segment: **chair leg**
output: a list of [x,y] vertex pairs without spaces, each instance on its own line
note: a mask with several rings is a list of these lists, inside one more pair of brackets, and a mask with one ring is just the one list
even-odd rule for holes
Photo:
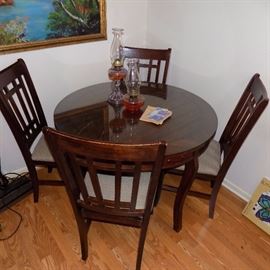
[[194,159],[185,164],[185,170],[182,179],[178,188],[177,187],[177,191],[174,204],[173,217],[173,227],[176,232],[180,231],[182,227],[182,216],[184,203],[194,179],[198,169],[198,158],[194,156]]
[[30,178],[32,182],[33,192],[33,198],[35,203],[38,202],[39,198],[39,185],[38,178],[36,170],[32,171],[34,170],[29,170],[29,172]]
[[140,270],[141,269],[141,265],[144,248],[144,245],[146,237],[147,230],[148,226],[149,219],[148,217],[148,222],[144,222],[147,223],[143,225],[141,229],[139,242],[138,247],[137,255],[136,266],[136,270]]
[[33,195],[34,201],[36,203],[37,203],[39,199],[39,188],[38,186],[36,191],[34,187]]
[[218,180],[216,180],[213,187],[211,194],[211,196],[209,202],[209,218],[213,219],[214,218],[214,214],[216,202],[218,193],[221,187],[222,181]]
[[85,220],[87,219],[79,218],[81,219],[77,222],[78,226],[80,239],[81,251],[81,256],[82,260],[86,260],[88,256],[88,237],[87,237],[89,229],[91,222],[90,220]]
[[51,166],[49,166],[47,167],[48,173],[51,173],[53,169],[53,167]]

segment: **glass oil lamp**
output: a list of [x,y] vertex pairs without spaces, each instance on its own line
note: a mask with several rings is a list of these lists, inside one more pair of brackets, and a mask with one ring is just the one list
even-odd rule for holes
[[109,94],[108,102],[112,104],[117,105],[122,104],[123,99],[123,95],[120,88],[121,82],[121,81],[125,79],[127,72],[125,68],[123,68],[123,64],[124,60],[123,53],[122,36],[124,30],[120,28],[113,28],[112,30],[114,35],[113,40],[110,51],[111,63],[112,65],[108,72],[108,76],[111,81],[112,79],[112,91],[110,95]]
[[133,58],[127,60],[128,71],[127,74],[125,82],[126,84],[127,90],[127,94],[124,95],[123,100],[124,105],[126,109],[126,110],[131,111],[135,111],[133,112],[140,110],[144,103],[144,99],[142,95],[140,95],[140,89],[141,81],[139,71],[139,59]]

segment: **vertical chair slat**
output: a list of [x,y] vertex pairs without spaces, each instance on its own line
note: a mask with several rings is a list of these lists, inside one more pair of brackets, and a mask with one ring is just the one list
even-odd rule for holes
[[[25,106],[24,111],[29,115],[28,113],[28,109],[30,110],[32,117],[29,118],[29,123],[31,119],[34,119],[38,124],[39,122],[39,118],[37,114],[37,112],[34,108],[33,104],[33,100],[30,98],[30,94],[23,80],[21,75],[18,79],[19,79],[20,85],[22,89],[26,103],[22,101],[20,102]],[[27,108],[25,105],[27,104]]]
[[138,197],[138,193],[140,181],[141,168],[141,164],[139,163],[138,162],[135,166],[134,174],[133,179],[132,191],[131,202],[131,210],[133,211],[135,210]]
[[152,66],[152,64],[153,60],[151,59],[150,58],[148,67],[147,80],[148,82],[151,81]]
[[[88,171],[93,188],[96,198],[99,204],[103,206],[104,205],[104,201],[100,184],[98,174],[97,176],[97,172],[94,166],[94,162],[93,158],[91,158],[87,157],[88,167]],[[84,181],[82,178],[81,181]],[[84,186],[85,188],[85,185]]]
[[158,83],[159,79],[160,70],[161,60],[159,60],[157,61],[156,74],[155,79],[155,83]]
[[115,207],[118,209],[120,209],[120,205],[121,191],[121,179],[122,181],[121,175],[122,177],[121,172],[121,162],[117,161],[119,162],[116,162],[116,166],[115,183]]

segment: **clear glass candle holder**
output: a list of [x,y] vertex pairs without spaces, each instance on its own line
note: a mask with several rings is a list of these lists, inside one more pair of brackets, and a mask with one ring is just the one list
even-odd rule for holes
[[127,60],[127,63],[128,69],[125,81],[127,89],[127,94],[124,95],[123,100],[124,105],[127,111],[138,111],[142,107],[144,103],[144,99],[142,95],[140,95],[140,88],[141,82],[139,70],[139,59],[133,58]]

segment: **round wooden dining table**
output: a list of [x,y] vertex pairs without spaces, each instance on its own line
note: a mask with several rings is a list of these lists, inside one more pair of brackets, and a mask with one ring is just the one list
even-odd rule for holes
[[[178,87],[167,85],[145,84],[141,85],[141,93],[145,99],[144,104],[140,111],[132,112],[125,110],[124,106],[114,106],[106,102],[111,91],[111,83],[106,82],[86,87],[78,90],[68,95],[57,104],[54,113],[54,123],[57,130],[88,139],[107,141],[117,143],[146,143],[164,140],[167,144],[163,169],[175,168],[181,165],[185,164],[185,171],[176,193],[174,208],[173,226],[176,231],[180,231],[182,224],[182,214],[184,202],[193,181],[198,168],[198,156],[204,152],[217,130],[217,117],[215,111],[208,103],[198,96]],[[148,105],[150,106],[166,108],[172,111],[172,116],[166,120],[162,125],[156,125],[152,123],[141,121],[140,116]],[[124,93],[126,91],[124,83],[121,88]]]

